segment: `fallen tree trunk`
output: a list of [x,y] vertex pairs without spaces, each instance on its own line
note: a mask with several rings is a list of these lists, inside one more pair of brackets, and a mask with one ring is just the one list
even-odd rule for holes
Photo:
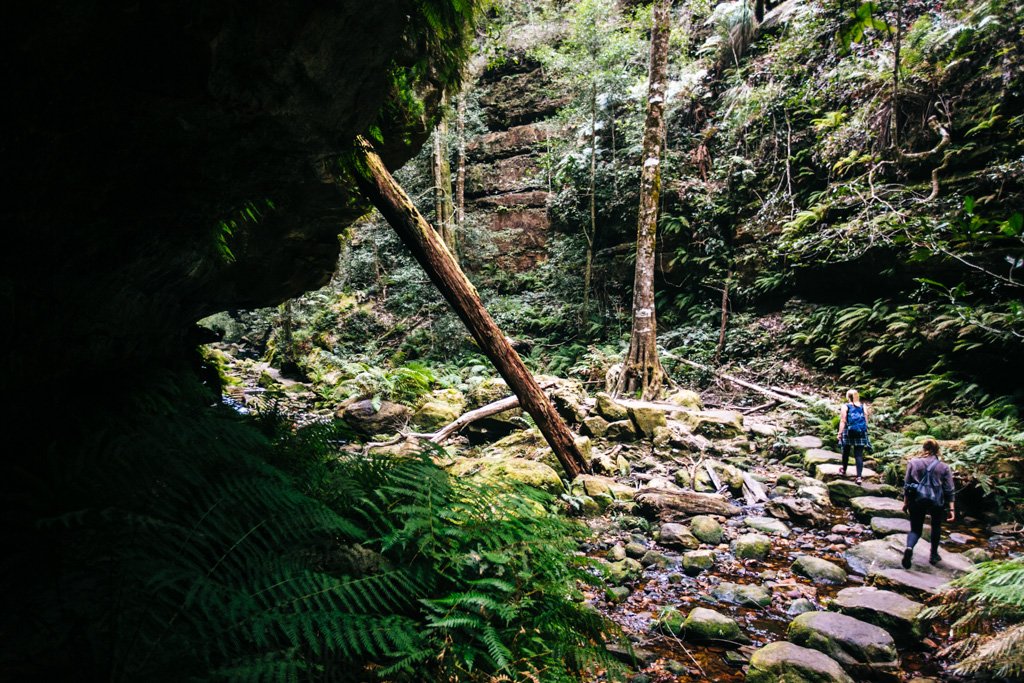
[[734,516],[741,513],[741,508],[731,504],[723,495],[690,491],[676,491],[648,488],[638,492],[634,499],[642,515],[651,518],[670,518],[674,516],[685,516],[703,514]]
[[[518,407],[520,403],[519,398],[514,395],[498,400],[464,413],[455,420],[433,433],[414,433],[407,435],[415,438],[426,439],[436,444],[440,444],[470,424],[484,418]],[[556,382],[547,382],[539,386],[543,390],[553,386]]]
[[757,392],[781,402],[797,405],[804,406],[804,402],[784,395],[776,388],[770,388],[740,379],[728,374],[719,372],[705,365],[686,359],[675,356],[671,356],[672,359],[703,371],[709,372],[728,381]]
[[391,175],[369,142],[359,136],[350,169],[359,188],[387,220],[468,329],[478,344],[519,399],[523,408],[531,415],[570,480],[590,469],[576,444],[573,435],[482,304],[477,293],[442,240],[418,211],[408,196]]

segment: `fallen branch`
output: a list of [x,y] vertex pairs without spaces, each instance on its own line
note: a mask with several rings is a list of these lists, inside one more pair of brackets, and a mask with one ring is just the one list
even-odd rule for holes
[[[410,433],[402,436],[429,440],[433,443],[440,444],[470,424],[484,418],[518,407],[520,403],[518,396],[512,395],[490,403],[465,413],[452,422],[433,433]],[[557,384],[551,381],[540,385],[541,391]]]
[[767,410],[779,405],[779,401],[774,399],[763,404],[746,409],[742,411],[742,415],[749,415],[753,413],[762,411],[763,410]]
[[743,387],[753,390],[776,400],[782,403],[786,403],[803,406],[808,400],[798,400],[784,395],[775,387],[770,388],[755,384],[715,370],[709,367],[693,361],[668,354],[663,355],[706,372],[710,372],[716,376]]

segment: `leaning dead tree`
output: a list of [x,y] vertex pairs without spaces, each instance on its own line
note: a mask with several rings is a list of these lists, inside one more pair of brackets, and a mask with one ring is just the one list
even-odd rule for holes
[[665,135],[665,121],[664,117],[667,77],[670,30],[670,0],[658,0],[654,9],[650,54],[648,103],[643,142],[639,213],[630,345],[615,391],[616,395],[637,395],[644,400],[655,400],[669,381],[659,359],[656,344],[656,321],[654,291],[655,249],[660,187],[661,145]]
[[440,236],[434,231],[387,169],[369,142],[359,136],[350,169],[360,190],[384,216],[466,326],[478,344],[519,399],[522,406],[532,417],[570,479],[590,470],[569,429],[482,304],[474,286],[470,283]]

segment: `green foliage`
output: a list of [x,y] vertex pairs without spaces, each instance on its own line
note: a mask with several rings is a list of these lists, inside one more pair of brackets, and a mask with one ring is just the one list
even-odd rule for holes
[[352,377],[343,381],[340,386],[347,398],[370,399],[374,401],[389,400],[411,405],[416,403],[420,397],[428,393],[437,383],[437,378],[429,367],[420,362],[413,361],[395,368],[380,367],[361,363],[349,363],[344,366],[344,371]]
[[[340,426],[320,425],[293,434],[269,417],[250,425],[227,409],[209,408],[209,395],[189,381],[170,379],[153,383],[118,413],[107,413],[71,445],[48,454],[54,465],[48,478],[24,478],[38,516],[31,530],[39,545],[18,544],[8,565],[21,585],[5,617],[4,661],[7,672],[48,669],[59,679],[65,663],[74,666],[74,678],[116,680],[285,680],[340,681],[488,680],[495,675],[514,680],[582,680],[584,670],[602,656],[603,618],[582,606],[576,582],[591,577],[574,551],[583,530],[549,511],[553,500],[532,490],[451,478],[428,457],[392,461],[344,456],[337,447],[350,437]],[[33,614],[32,626],[14,628],[10,616]]]
[[939,654],[954,659],[953,672],[958,675],[985,680],[1016,680],[1024,676],[1024,560],[1014,559],[1001,562],[987,562],[954,582],[954,587],[942,595],[940,604],[926,609],[924,617],[952,620],[952,634],[956,640]]

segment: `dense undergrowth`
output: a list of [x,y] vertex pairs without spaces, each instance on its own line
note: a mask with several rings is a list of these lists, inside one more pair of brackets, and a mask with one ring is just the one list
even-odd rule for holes
[[[582,605],[579,586],[593,577],[575,551],[580,529],[554,512],[554,501],[535,490],[452,478],[434,461],[446,458],[442,450],[400,460],[343,456],[338,447],[351,433],[332,425],[293,432],[271,414],[252,423],[226,408],[212,409],[206,388],[180,376],[161,379],[126,402],[129,407],[91,422],[85,441],[44,455],[64,474],[48,486],[35,478],[21,482],[34,516],[25,520],[4,571],[18,591],[9,596],[0,661],[6,676],[87,680],[393,680],[578,680],[582,671],[603,663],[604,618]],[[12,621],[28,616],[30,627]]]

